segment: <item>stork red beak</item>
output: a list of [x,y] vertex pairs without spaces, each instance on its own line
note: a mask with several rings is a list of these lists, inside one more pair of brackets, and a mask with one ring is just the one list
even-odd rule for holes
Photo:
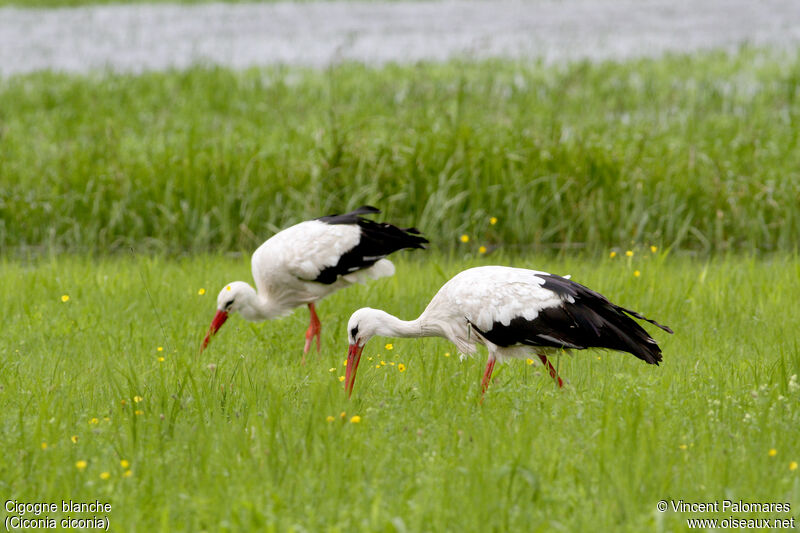
[[213,336],[225,322],[229,316],[227,312],[218,310],[215,315],[212,321],[208,331],[204,339],[202,346],[201,351],[206,348],[210,340],[211,336]]
[[349,398],[351,396],[357,369],[361,356],[364,347],[357,344],[350,344],[348,354],[345,381],[345,390]]

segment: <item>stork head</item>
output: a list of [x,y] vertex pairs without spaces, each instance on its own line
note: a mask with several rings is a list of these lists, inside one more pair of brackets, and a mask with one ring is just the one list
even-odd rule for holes
[[345,389],[349,397],[352,393],[355,377],[360,358],[365,345],[370,338],[376,335],[381,334],[380,329],[384,317],[389,315],[382,311],[370,308],[363,308],[354,312],[349,319],[347,328],[349,345],[346,372],[345,385]]
[[206,348],[212,336],[217,332],[227,319],[230,313],[236,312],[242,309],[249,297],[254,294],[254,290],[249,284],[239,281],[228,283],[220,292],[217,299],[217,310],[202,344],[201,351]]

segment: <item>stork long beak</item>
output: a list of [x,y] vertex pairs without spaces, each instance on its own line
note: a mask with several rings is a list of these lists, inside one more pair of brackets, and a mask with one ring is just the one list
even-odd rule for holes
[[215,315],[211,323],[207,333],[205,337],[200,351],[202,352],[207,346],[209,342],[211,337],[218,331],[220,327],[224,324],[228,317],[228,313],[225,311],[218,310]]
[[361,356],[364,347],[357,344],[350,344],[349,346],[346,370],[345,383],[345,391],[347,392],[348,398],[351,396],[357,369]]

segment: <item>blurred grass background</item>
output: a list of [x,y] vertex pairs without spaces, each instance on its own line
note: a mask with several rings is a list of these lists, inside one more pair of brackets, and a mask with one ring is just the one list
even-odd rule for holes
[[[745,48],[737,54],[711,53],[624,62],[579,63],[557,66],[511,61],[460,62],[372,68],[346,63],[321,71],[275,67],[238,72],[214,67],[136,75],[104,73],[82,76],[43,73],[0,79],[0,253],[106,253],[129,249],[170,254],[213,251],[250,251],[277,230],[297,221],[370,203],[384,210],[383,219],[420,227],[438,248],[455,249],[462,234],[473,236],[472,244],[522,252],[582,248],[593,250],[649,244],[697,253],[796,250],[800,237],[800,151],[797,122],[800,111],[800,59]],[[489,217],[497,217],[503,223],[488,227]]]

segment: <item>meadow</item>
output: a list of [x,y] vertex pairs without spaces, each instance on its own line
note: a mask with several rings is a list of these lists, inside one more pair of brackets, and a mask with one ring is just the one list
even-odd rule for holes
[[612,246],[647,243],[702,253],[796,250],[800,237],[799,58],[755,50],[729,55],[718,53],[624,62],[578,63],[556,66],[508,61],[460,62],[374,68],[345,63],[325,71],[279,68],[235,72],[219,68],[197,68],[184,72],[79,76],[44,73],[0,80],[0,251],[123,253],[133,244],[141,251],[170,254],[252,250],[269,234],[301,220],[370,203],[383,207],[388,219],[424,228],[438,248],[452,248],[460,235],[485,231],[490,215],[504,219],[485,239],[516,252],[573,249],[604,250]]
[[[684,530],[686,514],[655,511],[660,499],[791,502],[793,513],[733,515],[788,518],[800,508],[800,471],[796,470],[800,432],[800,354],[795,324],[800,323],[800,259],[795,255],[770,258],[728,257],[699,261],[638,249],[631,258],[451,257],[433,252],[398,260],[398,276],[340,292],[321,303],[322,353],[299,364],[308,313],[303,309],[282,320],[254,326],[235,316],[202,354],[197,351],[214,310],[216,292],[227,280],[249,278],[248,260],[204,255],[177,260],[150,257],[90,259],[68,256],[27,265],[4,262],[1,304],[5,312],[0,377],[0,446],[5,452],[0,468],[0,492],[22,501],[110,501],[112,527],[133,531],[235,531],[249,528],[279,531],[603,531]],[[374,339],[366,348],[353,397],[347,400],[340,379],[347,348],[345,325],[351,311],[368,303],[407,318],[415,317],[440,285],[463,267],[490,262],[542,269],[566,274],[674,328],[675,336],[653,331],[665,351],[660,367],[646,365],[627,354],[593,351],[561,356],[556,362],[568,385],[559,391],[539,366],[520,361],[499,366],[483,406],[477,402],[485,354],[460,362],[452,346],[442,340]]]
[[[343,63],[323,72],[281,67],[237,72],[205,66],[182,72],[75,76],[47,73],[0,79],[0,271],[3,332],[0,353],[0,496],[21,502],[109,501],[111,528],[128,531],[683,531],[688,519],[730,516],[656,511],[659,500],[789,502],[791,513],[733,513],[734,517],[797,518],[800,507],[800,337],[795,326],[800,322],[800,153],[797,134],[800,59],[745,48],[736,55],[713,53],[616,63],[548,65],[505,61],[463,62],[372,68]],[[658,368],[621,353],[585,350],[554,360],[567,384],[560,391],[536,363],[499,364],[483,405],[478,404],[485,352],[463,361],[445,340],[375,339],[366,347],[352,399],[343,392],[347,318],[365,304],[412,319],[444,282],[465,267],[501,263],[564,274],[676,330],[673,336],[649,326],[665,352]],[[382,207],[381,219],[419,226],[432,241],[430,251],[397,254],[397,276],[339,292],[321,303],[322,353],[300,364],[307,311],[260,325],[233,316],[202,354],[198,349],[214,312],[217,291],[234,278],[250,281],[249,252],[273,232],[299,220],[365,204]]]

